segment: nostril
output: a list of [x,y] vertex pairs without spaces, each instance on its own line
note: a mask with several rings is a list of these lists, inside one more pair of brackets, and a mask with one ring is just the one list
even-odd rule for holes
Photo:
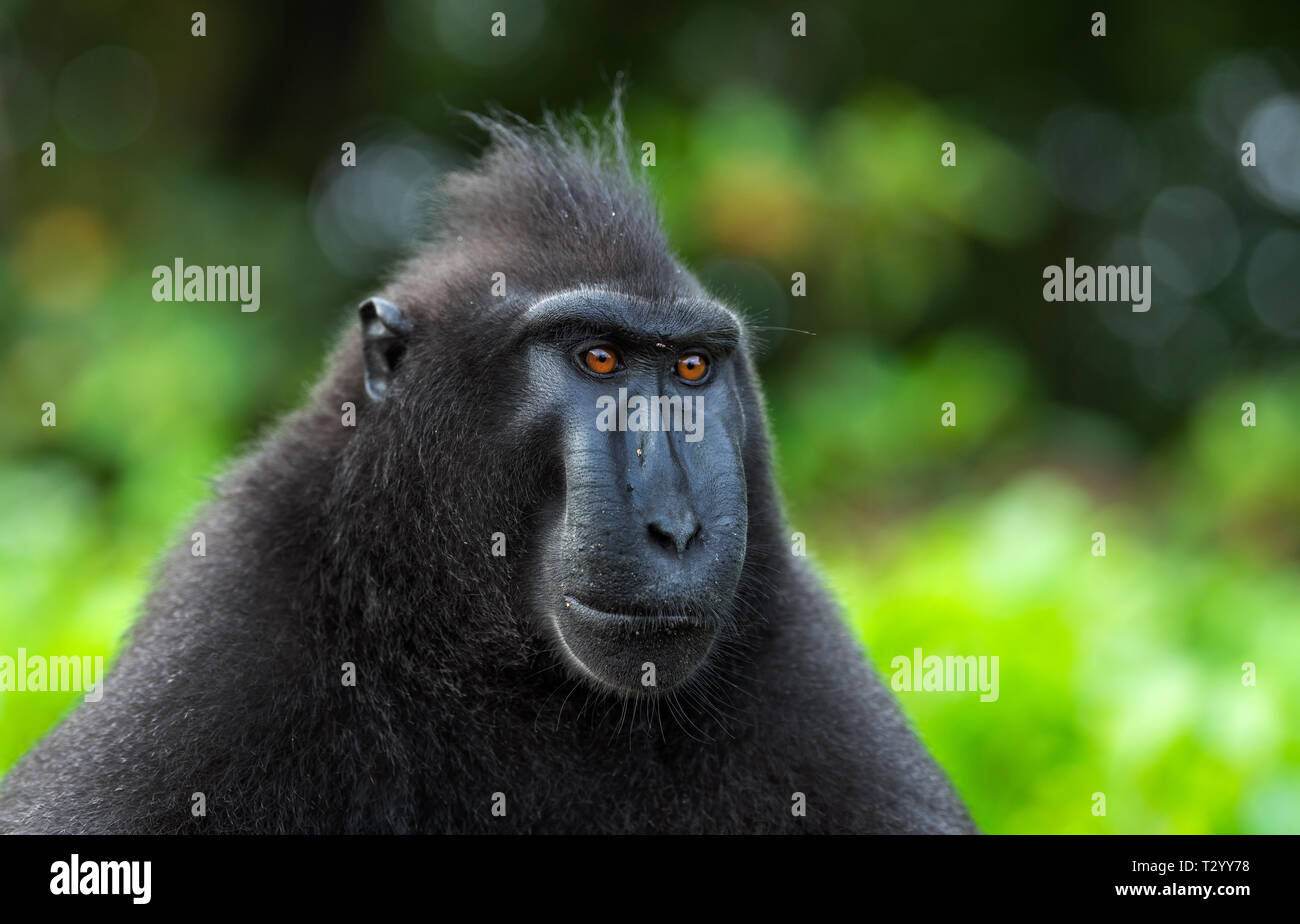
[[651,520],[647,523],[648,532],[655,543],[667,549],[676,551],[679,555],[684,552],[700,533],[701,527],[694,514],[687,513],[677,518],[659,518]]

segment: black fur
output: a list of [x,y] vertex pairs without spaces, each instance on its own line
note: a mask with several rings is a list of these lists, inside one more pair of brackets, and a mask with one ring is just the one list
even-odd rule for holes
[[[400,378],[382,403],[365,394],[359,336],[350,324],[310,400],[226,476],[192,528],[206,531],[207,557],[192,557],[187,536],[169,558],[98,704],[84,704],[33,750],[3,782],[0,831],[44,832],[971,832],[968,814],[843,626],[835,607],[803,561],[792,556],[773,478],[759,387],[747,354],[736,365],[743,406],[748,519],[743,570],[724,636],[696,678],[659,698],[630,697],[596,688],[570,670],[531,614],[540,519],[563,476],[554,433],[520,422],[529,402],[511,335],[522,311],[541,296],[578,286],[601,287],[681,310],[705,293],[668,250],[650,200],[630,172],[616,106],[605,129],[478,118],[492,142],[478,169],[451,177],[441,190],[440,235],[404,267],[382,294],[410,314],[414,328]],[[490,297],[487,277],[500,270],[510,282],[508,299]],[[344,401],[357,407],[357,427],[339,425]],[[507,535],[507,557],[490,555],[490,536]],[[341,663],[356,664],[357,686],[341,685]],[[206,818],[189,811],[196,791],[206,794]],[[791,814],[795,792],[806,795],[807,817]],[[490,811],[497,792],[505,795],[506,815]]]

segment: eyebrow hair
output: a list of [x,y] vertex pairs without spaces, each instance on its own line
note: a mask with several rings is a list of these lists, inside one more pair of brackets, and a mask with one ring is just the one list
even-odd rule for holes
[[721,351],[738,349],[742,336],[741,324],[733,313],[718,303],[702,298],[677,299],[666,305],[635,296],[599,289],[575,289],[545,297],[527,309],[521,319],[520,337],[536,337],[546,332],[564,329],[587,329],[600,334],[609,334],[632,342],[709,345]]

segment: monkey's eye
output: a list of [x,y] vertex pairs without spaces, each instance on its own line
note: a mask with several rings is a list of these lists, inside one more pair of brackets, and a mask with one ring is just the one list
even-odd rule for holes
[[676,374],[685,381],[692,382],[699,382],[707,373],[709,366],[707,358],[703,354],[691,352],[679,357],[675,365]]
[[585,353],[583,360],[586,367],[592,372],[599,375],[607,375],[615,371],[619,363],[618,356],[611,347],[604,346],[597,346],[589,348]]

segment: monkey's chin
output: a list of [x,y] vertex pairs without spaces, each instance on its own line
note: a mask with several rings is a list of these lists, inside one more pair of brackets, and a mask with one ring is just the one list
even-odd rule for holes
[[566,595],[554,614],[554,623],[564,653],[580,673],[597,684],[626,694],[653,695],[664,693],[685,683],[708,656],[718,633],[716,621],[702,617],[625,615],[602,612]]

